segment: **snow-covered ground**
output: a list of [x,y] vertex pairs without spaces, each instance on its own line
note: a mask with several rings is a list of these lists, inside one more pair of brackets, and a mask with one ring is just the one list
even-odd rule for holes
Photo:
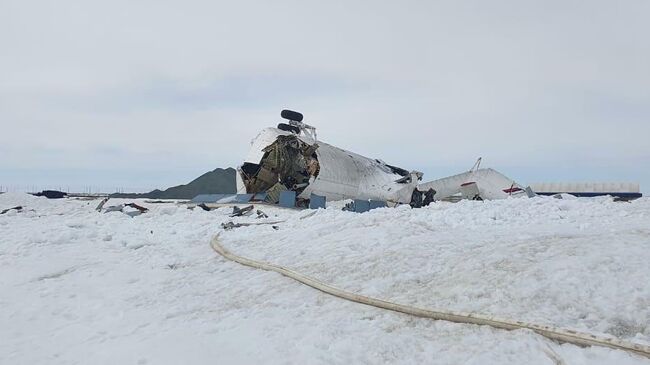
[[[207,212],[173,204],[142,204],[152,211],[134,218],[118,212],[104,214],[93,211],[99,201],[49,200],[16,193],[0,194],[0,210],[21,204],[26,208],[21,214],[12,211],[0,216],[0,364],[255,364],[433,363],[438,364],[649,364],[648,359],[600,347],[585,348],[552,342],[529,331],[510,331],[416,318],[334,298],[275,273],[251,269],[222,259],[208,246],[211,236],[221,231],[221,222],[260,222],[252,217],[229,219],[230,207]],[[361,215],[330,208],[313,213],[260,206],[273,220],[286,220],[275,229],[268,225],[243,227],[221,233],[224,245],[234,253],[287,266],[341,288],[363,294],[421,307],[476,312],[621,338],[650,345],[650,198],[622,204],[607,198],[557,200],[549,197],[482,202],[438,203],[424,209],[378,209]],[[107,205],[128,201],[112,200]]]

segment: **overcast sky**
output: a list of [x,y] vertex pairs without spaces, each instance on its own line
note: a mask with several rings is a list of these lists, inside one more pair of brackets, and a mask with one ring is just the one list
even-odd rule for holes
[[59,187],[77,190],[90,186],[104,190],[144,190],[184,183],[211,169],[238,165],[243,160],[251,140],[261,128],[278,124],[281,108],[301,110],[307,122],[316,126],[323,141],[406,168],[422,170],[426,181],[469,169],[477,158],[523,184],[541,181],[639,181],[644,192],[650,191],[650,1],[227,1],[46,1],[0,0],[0,185],[7,187]]

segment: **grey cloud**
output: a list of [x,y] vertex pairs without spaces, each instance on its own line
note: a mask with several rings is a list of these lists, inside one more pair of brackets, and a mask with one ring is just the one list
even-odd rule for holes
[[[62,168],[104,169],[161,166],[182,181],[186,165],[212,167],[238,164],[257,129],[276,123],[279,109],[293,106],[319,127],[321,138],[361,153],[427,171],[430,178],[457,167],[464,170],[479,154],[496,167],[505,166],[511,176],[525,181],[546,176],[559,179],[638,180],[650,187],[650,176],[637,167],[648,164],[647,142],[650,98],[649,2],[643,1],[556,1],[380,2],[252,1],[230,2],[198,1],[30,2],[10,1],[0,4],[0,128],[0,143],[8,151],[0,161],[0,169],[25,165],[38,171],[53,163]],[[62,151],[49,159],[39,148]]]

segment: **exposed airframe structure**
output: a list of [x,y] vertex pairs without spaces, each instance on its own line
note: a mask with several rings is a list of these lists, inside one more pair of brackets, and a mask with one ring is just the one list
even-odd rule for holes
[[277,128],[265,128],[251,141],[251,148],[243,164],[238,168],[237,181],[238,193],[267,193],[267,201],[277,202],[280,192],[288,190],[295,191],[298,198],[307,199],[313,194],[324,196],[329,200],[354,199],[370,199],[398,203],[411,203],[416,194],[433,189],[437,200],[459,195],[466,198],[478,200],[506,198],[510,196],[526,196],[524,189],[512,180],[492,169],[473,169],[467,172],[421,184],[422,172],[411,171],[360,155],[317,140],[315,128],[302,122],[302,114],[284,109],[281,115],[290,122],[279,124]]

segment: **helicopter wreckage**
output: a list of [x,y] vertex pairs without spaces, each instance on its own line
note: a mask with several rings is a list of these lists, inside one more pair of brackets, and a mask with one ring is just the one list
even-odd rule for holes
[[405,204],[418,207],[436,200],[472,199],[477,200],[506,198],[512,196],[526,196],[533,193],[493,169],[480,168],[480,158],[470,171],[428,182],[422,182],[423,174],[418,171],[411,171],[386,163],[379,159],[372,159],[337,147],[317,139],[316,128],[303,122],[303,114],[284,109],[280,115],[288,122],[281,123],[275,128],[265,128],[251,141],[251,148],[243,164],[238,168],[237,181],[238,193],[247,194],[266,193],[265,201],[276,204],[282,191],[293,191],[299,201],[307,201],[313,194],[324,197],[328,200],[356,199],[384,201],[392,205]]

